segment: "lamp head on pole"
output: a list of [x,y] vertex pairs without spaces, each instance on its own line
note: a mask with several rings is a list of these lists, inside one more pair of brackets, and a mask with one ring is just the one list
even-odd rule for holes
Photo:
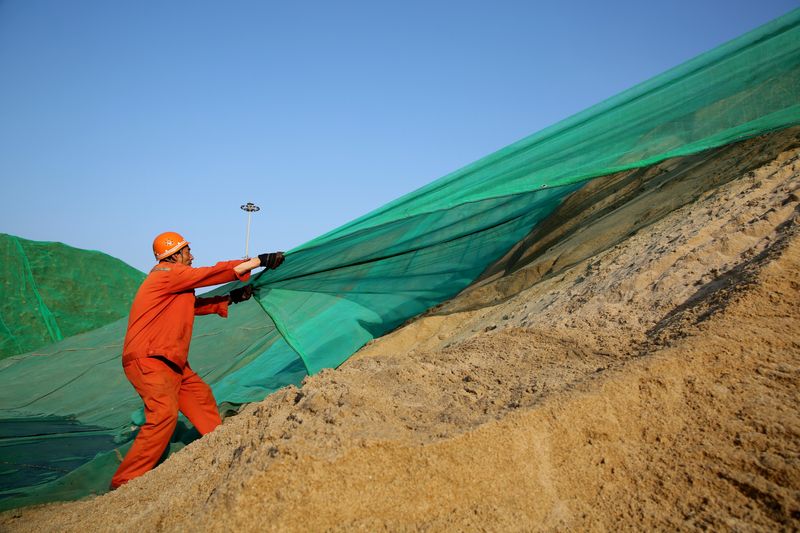
[[249,203],[240,206],[241,209],[248,212],[249,213],[256,212],[260,210],[260,207],[251,202],[247,202]]

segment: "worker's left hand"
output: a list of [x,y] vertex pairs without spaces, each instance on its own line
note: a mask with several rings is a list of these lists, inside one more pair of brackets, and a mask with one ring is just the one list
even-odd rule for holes
[[229,294],[230,302],[234,304],[247,300],[252,296],[253,290],[253,285],[246,285],[239,288],[232,290]]

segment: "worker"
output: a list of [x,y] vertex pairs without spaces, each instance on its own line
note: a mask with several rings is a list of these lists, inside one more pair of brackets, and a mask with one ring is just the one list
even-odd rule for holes
[[285,260],[282,252],[263,254],[251,259],[220,262],[210,267],[192,268],[193,257],[188,242],[178,233],[166,232],[157,236],[153,243],[153,252],[158,262],[140,286],[132,304],[123,348],[122,363],[125,374],[144,402],[145,420],[132,446],[114,475],[109,488],[113,490],[152,469],[161,457],[172,436],[178,420],[178,411],[182,412],[203,436],[222,423],[211,388],[191,368],[187,360],[195,315],[216,314],[227,318],[229,304],[248,300],[252,293],[252,285],[245,285],[221,296],[203,298],[195,296],[194,289],[238,280],[246,283],[251,270],[259,267],[276,268]]

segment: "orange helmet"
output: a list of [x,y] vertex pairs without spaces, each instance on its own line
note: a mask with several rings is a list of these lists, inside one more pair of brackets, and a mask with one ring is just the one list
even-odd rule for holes
[[153,242],[153,250],[155,257],[159,261],[177,252],[189,244],[178,232],[165,232],[158,235]]

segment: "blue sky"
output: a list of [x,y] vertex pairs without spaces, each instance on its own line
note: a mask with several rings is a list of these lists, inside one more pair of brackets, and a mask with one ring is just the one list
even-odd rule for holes
[[250,252],[290,249],[452,171],[798,7],[798,1],[766,1],[578,2],[358,2],[176,1],[0,0],[0,232],[103,251],[145,271],[153,264],[149,243],[162,230],[180,231],[191,241],[197,265],[244,255],[246,216],[238,207],[251,200],[263,208],[253,219]]

